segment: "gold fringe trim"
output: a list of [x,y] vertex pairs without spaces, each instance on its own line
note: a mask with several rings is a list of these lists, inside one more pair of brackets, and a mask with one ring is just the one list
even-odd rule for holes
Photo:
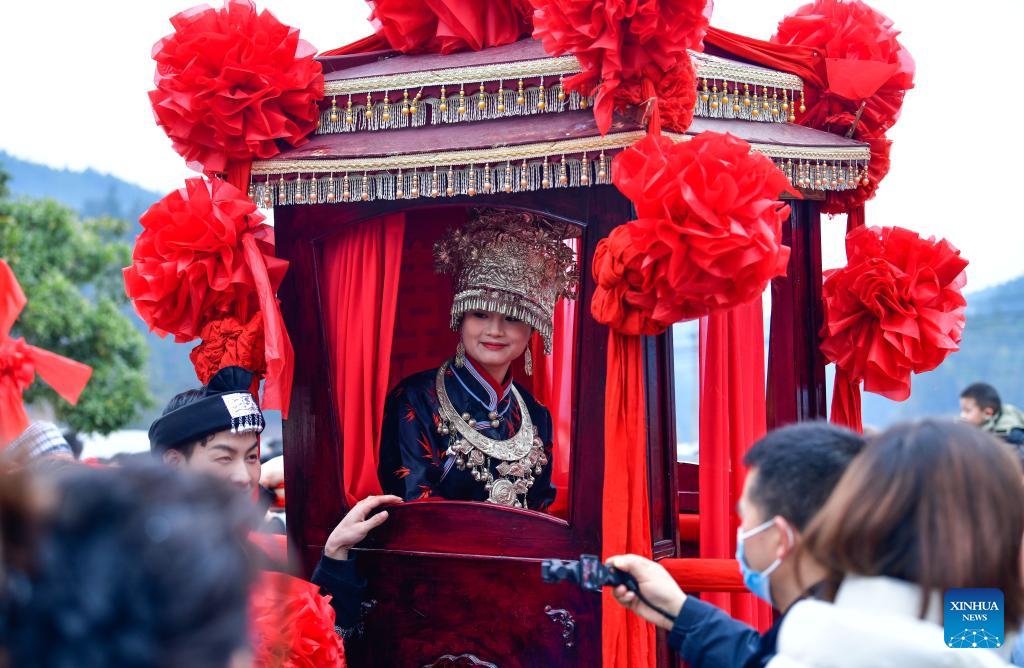
[[[253,162],[252,173],[255,177],[249,188],[249,197],[264,207],[297,204],[329,204],[344,202],[487,195],[498,192],[512,193],[569,187],[585,187],[610,184],[610,158],[606,153],[624,149],[645,136],[644,131],[629,131],[595,137],[483,149],[365,158],[299,161],[271,160]],[[769,157],[796,187],[814,191],[843,191],[867,184],[870,148],[860,146],[827,148],[782,146],[753,143],[751,149]],[[664,133],[675,141],[688,141],[692,136],[676,133]]]
[[[325,99],[331,102],[322,109],[318,134],[420,127],[429,124],[461,122],[589,108],[594,100],[563,90],[564,76],[581,72],[575,56],[558,57],[329,81],[325,85]],[[803,84],[798,76],[691,51],[689,55],[695,68],[698,92],[695,114],[700,117],[750,120],[764,122],[794,122],[797,109],[803,110]],[[430,97],[424,97],[425,89],[430,89]]]
[[575,55],[559,57],[434,70],[329,81],[325,82],[324,96],[365,95],[369,92],[394,91],[424,87],[445,86],[458,89],[459,85],[506,80],[515,81],[521,78],[530,78],[579,73],[581,69]]
[[[559,57],[434,70],[329,81],[325,82],[324,97],[368,94],[366,93],[445,86],[456,89],[461,85],[478,84],[482,82],[515,81],[519,79],[577,74],[582,71],[575,56],[567,55]],[[702,53],[689,51],[698,79],[716,79],[799,91],[803,90],[803,81],[795,75],[732,61]]]
[[555,156],[599,151],[627,147],[647,135],[644,131],[638,130],[592,137],[510,146],[377,157],[328,160],[277,160],[253,161],[251,172],[255,175],[303,173],[358,172],[402,169],[407,170],[470,164],[498,163]]

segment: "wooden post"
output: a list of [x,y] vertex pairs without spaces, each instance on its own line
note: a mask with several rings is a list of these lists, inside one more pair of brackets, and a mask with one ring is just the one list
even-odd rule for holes
[[783,242],[792,249],[786,276],[773,280],[771,287],[772,303],[767,390],[767,426],[769,430],[795,422],[827,418],[825,364],[819,350],[819,334],[823,320],[821,296],[822,276],[819,201],[790,201],[793,212],[783,227]]

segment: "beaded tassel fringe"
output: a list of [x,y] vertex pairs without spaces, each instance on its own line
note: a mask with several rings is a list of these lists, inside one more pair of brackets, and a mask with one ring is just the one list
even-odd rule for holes
[[421,197],[449,197],[463,195],[473,196],[498,192],[526,192],[552,188],[583,187],[610,183],[607,158],[587,158],[585,163],[580,159],[549,161],[536,160],[519,163],[508,162],[498,165],[477,165],[448,168],[440,167],[435,170],[413,170],[304,177],[300,175],[293,179],[274,178],[253,184],[252,192],[254,200],[263,207],[282,205],[406,199]]
[[[436,97],[420,99],[418,95],[411,100],[405,97],[397,100],[376,100],[368,107],[365,103],[348,106],[349,102],[355,102],[358,97],[348,96],[344,103],[336,98],[330,107],[322,111],[317,134],[331,134],[357,131],[414,128],[431,124],[469,122],[498,118],[550,113],[587,108],[593,101],[576,93],[563,93],[560,83],[552,86],[524,88],[521,93],[513,87],[501,89],[501,93],[472,91],[463,89],[447,94],[443,101]],[[540,105],[542,89],[544,104]]]

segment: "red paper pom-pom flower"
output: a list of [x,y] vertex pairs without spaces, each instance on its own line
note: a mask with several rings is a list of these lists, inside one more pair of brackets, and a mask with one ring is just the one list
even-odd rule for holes
[[201,383],[206,384],[221,369],[228,366],[240,366],[254,373],[254,388],[251,388],[253,394],[257,394],[260,376],[266,371],[266,363],[264,347],[264,323],[262,313],[257,311],[249,321],[244,323],[234,316],[228,316],[206,323],[200,334],[202,342],[191,351],[190,358]]
[[965,323],[965,300],[961,291],[967,280],[964,271],[968,263],[947,240],[924,239],[914,232],[900,228],[859,227],[848,234],[846,245],[848,261],[846,267],[826,272],[823,290],[825,313],[821,350],[853,384],[864,381],[864,389],[902,402],[911,394],[911,373],[921,373],[935,368],[952,352],[957,350]]
[[254,274],[243,248],[243,236],[251,235],[263,258],[275,291],[283,278],[287,263],[274,257],[273,230],[246,195],[224,180],[187,179],[184,188],[174,191],[153,205],[139,220],[143,228],[135,243],[132,265],[124,270],[127,293],[140,317],[159,335],[173,334],[177,342],[186,342],[198,337],[208,322],[231,314],[246,322],[258,308]]
[[323,96],[324,85],[321,65],[313,59],[316,49],[298,37],[298,31],[281,23],[268,10],[258,14],[251,0],[226,0],[224,7],[218,10],[204,5],[180,13],[170,20],[176,31],[155,44],[152,55],[157,64],[154,90],[149,93],[156,120],[172,140],[175,149],[195,170],[210,173],[225,171],[228,161],[272,157],[279,152],[276,140],[281,139],[298,146],[315,129],[319,116],[318,102]]
[[250,597],[250,614],[254,653],[252,665],[261,667],[288,668],[344,668],[346,664],[343,643],[334,630],[335,615],[327,597],[321,596],[316,585],[283,573],[264,570],[256,584]]
[[[697,95],[696,78],[690,58],[683,58],[669,72],[661,72],[652,67],[646,68],[644,76],[651,81],[662,128],[678,132],[685,132],[691,124],[693,119]],[[615,107],[640,106],[646,103],[650,95],[644,93],[644,87],[639,80],[633,79],[625,82],[615,91]]]
[[230,316],[252,327],[254,314],[261,313],[267,383],[264,389],[264,407],[280,409],[287,416],[292,374],[292,350],[275,295],[287,268],[287,262],[274,257],[273,230],[246,195],[224,180],[187,179],[185,186],[158,201],[139,219],[143,229],[135,243],[132,265],[124,270],[126,290],[141,318],[161,336],[173,334],[177,342],[187,342],[210,331],[223,334],[223,329],[205,330],[208,324]]
[[370,19],[378,34],[384,38],[392,48],[405,53],[426,51],[445,54],[467,50],[477,50],[512,43],[529,34],[532,28],[531,20],[532,7],[527,0],[489,0],[485,2],[475,2],[471,0],[421,0],[415,3],[404,0],[367,0],[372,9]]
[[607,238],[599,242],[592,263],[592,270],[597,286],[591,302],[591,309],[595,319],[624,334],[631,335],[656,335],[662,333],[670,323],[661,322],[654,319],[653,314],[658,301],[655,286],[655,262],[649,262],[647,254],[634,243],[633,236],[634,228],[640,225],[669,223],[661,219],[643,219],[615,227]]
[[[750,150],[749,143],[727,134],[705,132],[690,141],[677,143],[658,135],[650,135],[614,158],[613,182],[632,201],[640,218],[623,226],[625,230],[599,244],[594,271],[599,283],[592,310],[599,322],[643,322],[633,329],[656,328],[735,307],[759,297],[772,278],[784,274],[790,250],[781,244],[782,224],[789,214],[789,207],[778,202],[780,194],[796,192],[771,160]],[[628,309],[641,309],[641,314],[629,314]]]
[[531,0],[536,10],[534,14],[534,37],[542,41],[546,51],[553,55],[574,54],[580,62],[582,72],[566,80],[566,88],[590,95],[597,91],[594,112],[602,134],[608,131],[617,90],[624,82],[640,78],[648,66],[664,73],[674,68],[679,61],[688,57],[686,49],[700,49],[708,23],[704,11],[707,0],[648,0],[637,2],[622,0]]
[[862,101],[866,102],[859,121],[864,136],[880,136],[895,123],[899,116],[906,91],[913,87],[915,64],[910,54],[897,38],[899,34],[890,19],[859,0],[817,0],[801,7],[781,21],[771,41],[783,44],[807,46],[817,49],[825,58],[828,86],[826,90],[807,89],[807,110],[799,116],[799,122],[810,127],[843,131],[849,128]]

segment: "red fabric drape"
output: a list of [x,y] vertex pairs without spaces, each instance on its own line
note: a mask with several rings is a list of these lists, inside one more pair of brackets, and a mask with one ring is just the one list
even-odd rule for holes
[[797,75],[807,84],[819,88],[823,88],[827,79],[825,59],[813,48],[803,46],[778,44],[752,38],[715,28],[709,26],[704,39],[705,46],[714,47],[730,54],[757,64]]
[[65,400],[75,406],[91,375],[92,367],[34,346],[27,344],[23,338],[14,339],[9,333],[27,302],[26,297],[12,270],[5,260],[0,259],[0,447],[5,446],[24,431],[31,424],[22,401],[22,394],[34,380],[36,373]]
[[863,432],[862,412],[861,408],[862,402],[860,383],[851,381],[847,372],[837,369],[833,389],[833,394],[829,418],[832,423],[846,427],[859,433]]
[[[554,316],[552,355],[543,355],[543,341],[536,334],[530,343],[534,362],[532,390],[535,398],[550,411],[553,422],[553,460],[552,481],[558,491],[554,503],[547,511],[556,516],[567,519],[569,505],[572,420],[573,377],[575,366],[575,355],[577,300],[562,299],[556,304]],[[573,239],[568,242],[578,254],[578,240]]]
[[551,414],[553,423],[553,459],[552,482],[558,491],[555,501],[548,510],[551,514],[564,518],[568,517],[572,418],[572,402],[575,341],[576,301],[563,299],[555,307],[552,355],[544,355],[542,339],[537,334],[532,338],[530,347],[534,362],[534,371],[532,379],[532,393],[539,403],[547,408]]
[[[764,335],[762,305],[760,299],[725,312],[709,316],[700,320],[700,440],[699,468],[700,558],[729,559],[735,556],[735,536],[738,523],[735,507],[741,493],[745,471],[742,465],[743,454],[766,430]],[[771,608],[750,594],[707,593],[703,598],[738,618],[764,631],[771,623]]]
[[369,495],[381,493],[377,472],[380,433],[388,381],[405,223],[405,214],[393,214],[374,221],[351,226],[324,245],[324,275],[322,288],[327,307],[325,313],[327,334],[334,377],[334,393],[344,458],[344,486],[349,505]]
[[[602,555],[604,559],[618,554],[632,553],[651,558],[652,554],[649,502],[642,341],[640,337],[624,335],[609,331],[605,395],[604,447],[605,455],[602,521],[603,540]],[[608,668],[631,668],[654,667],[656,658],[654,627],[616,603],[607,587],[603,593],[602,618],[603,667]]]

